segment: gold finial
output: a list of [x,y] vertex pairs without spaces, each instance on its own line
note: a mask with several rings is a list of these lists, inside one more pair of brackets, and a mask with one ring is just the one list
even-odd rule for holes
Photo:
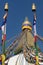
[[32,11],[36,11],[36,6],[33,2],[32,7]]
[[26,17],[25,20],[22,25],[22,30],[29,29],[27,30],[32,30],[32,26],[30,22],[28,21],[28,17]]
[[7,10],[8,12],[8,3],[6,3],[4,8],[6,12]]

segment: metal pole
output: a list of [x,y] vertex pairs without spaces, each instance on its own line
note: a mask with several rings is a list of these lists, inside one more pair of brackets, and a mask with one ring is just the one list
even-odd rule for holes
[[37,37],[36,26],[36,7],[34,3],[33,2],[32,9],[34,15],[33,18],[34,18],[33,21],[34,33],[34,42],[36,50],[36,54],[35,59],[36,57],[36,61],[35,65],[39,65],[38,55],[38,51],[37,42]]
[[4,23],[3,21],[2,30],[2,48],[3,54],[1,55],[2,57],[2,65],[5,65],[4,61],[5,62],[6,55],[5,57],[5,47],[6,35],[6,24],[8,12],[8,3],[6,3],[5,6],[4,11],[5,9],[5,15],[3,17]]
[[2,38],[3,42],[2,40],[3,44],[3,53],[5,53],[5,47],[6,35],[6,24],[8,12],[8,3],[6,3],[4,8],[5,12],[5,15],[3,17],[4,23],[3,21],[4,25],[4,30],[3,28],[4,32],[2,35],[3,35],[3,40]]

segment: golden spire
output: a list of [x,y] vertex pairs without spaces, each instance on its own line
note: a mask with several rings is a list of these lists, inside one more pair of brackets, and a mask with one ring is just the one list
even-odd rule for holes
[[25,20],[22,25],[22,30],[27,29],[32,30],[32,26],[30,22],[28,21],[28,17],[26,17]]

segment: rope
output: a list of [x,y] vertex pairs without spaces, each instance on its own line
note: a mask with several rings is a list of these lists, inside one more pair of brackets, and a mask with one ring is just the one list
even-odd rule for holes
[[[21,33],[21,35],[18,38],[15,39],[15,41],[6,49],[5,53],[6,55],[9,55],[7,54],[8,53],[12,52],[13,50],[15,50],[16,48],[15,45],[19,44],[19,40],[21,40],[21,38],[23,36],[24,32]],[[12,50],[12,51],[11,50]]]
[[42,42],[43,41],[43,37],[42,37],[38,35],[37,34],[38,40],[39,38]]

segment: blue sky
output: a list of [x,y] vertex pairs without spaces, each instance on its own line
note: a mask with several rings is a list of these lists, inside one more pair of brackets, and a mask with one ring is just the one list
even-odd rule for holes
[[[37,34],[38,34],[43,37],[43,0],[0,0],[0,27],[3,21],[3,16],[5,12],[4,11],[4,5],[7,1],[9,5],[8,17],[7,20],[7,40],[14,36],[15,36],[20,33],[21,33],[22,29],[21,30],[22,24],[23,23],[26,16],[27,16],[29,20],[33,25],[33,15],[31,7],[32,7],[32,3],[35,3],[36,5],[36,10],[37,8],[36,12],[37,16],[37,22],[36,20],[37,24],[36,22],[37,28]],[[39,40],[37,41],[39,42],[37,42],[42,51],[43,51],[42,48],[43,50],[43,42]],[[0,30],[0,41],[1,39],[2,32]],[[8,43],[5,45],[10,45]],[[0,43],[1,44],[1,41]],[[1,49],[1,46],[0,47]]]

